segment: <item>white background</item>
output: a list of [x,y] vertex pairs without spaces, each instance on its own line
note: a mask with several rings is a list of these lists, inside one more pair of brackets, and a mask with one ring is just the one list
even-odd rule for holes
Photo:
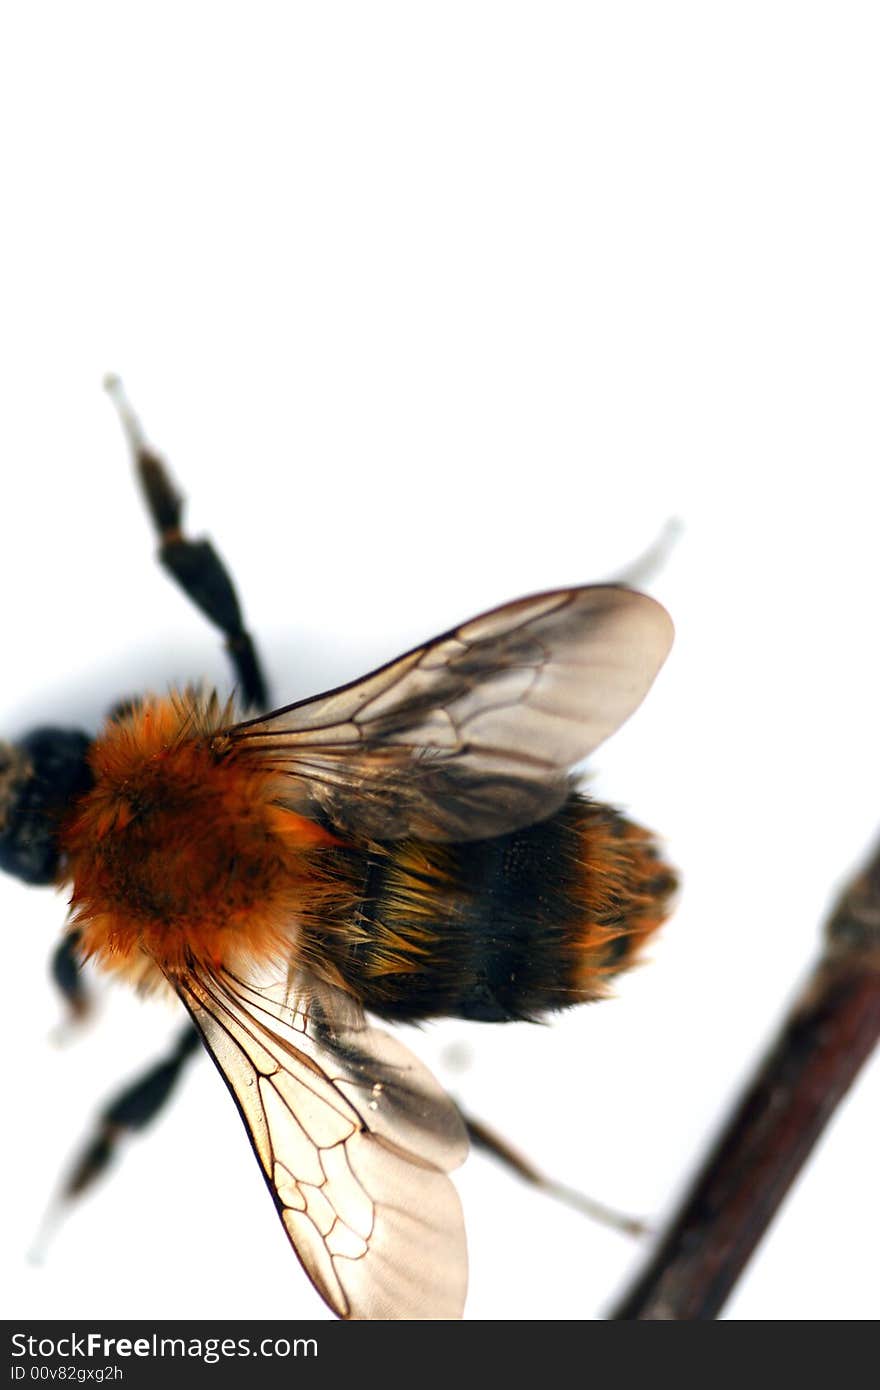
[[[435,1026],[413,1041],[444,1081],[546,1168],[606,1200],[660,1221],[767,1041],[818,946],[819,925],[842,878],[865,852],[880,823],[877,734],[878,206],[878,18],[871,4],[445,4],[41,4],[7,7],[0,37],[3,221],[0,436],[3,626],[0,714],[7,735],[46,719],[94,728],[112,699],[201,675],[225,686],[228,673],[213,633],[159,572],[101,375],[116,369],[189,495],[191,529],[212,534],[233,567],[280,701],[337,683],[478,610],[531,590],[613,576],[677,516],[683,539],[651,586],[677,622],[676,649],[643,710],[593,761],[593,789],[662,831],[685,884],[677,915],[614,1001],[540,1027]],[[61,897],[0,883],[4,955],[3,1309],[8,1317],[324,1316],[284,1239],[226,1092],[206,1062],[192,1069],[174,1107],[59,1232],[42,1268],[25,1259],[55,1181],[95,1104],[162,1047],[177,1023],[167,1008],[107,991],[94,1029],[65,1050],[49,1042],[59,1012],[44,967],[65,915]],[[875,1317],[879,1074],[875,1066],[851,1093],[725,1311],[731,1319]],[[630,1242],[571,1217],[474,1156],[459,1177],[471,1248],[470,1318],[599,1318],[641,1258]]]

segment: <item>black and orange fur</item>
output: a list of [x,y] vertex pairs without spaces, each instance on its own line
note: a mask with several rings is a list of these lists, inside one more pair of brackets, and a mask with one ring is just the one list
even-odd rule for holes
[[[548,591],[485,612],[344,687],[237,722],[232,704],[192,690],[118,705],[96,738],[66,728],[35,728],[16,744],[0,744],[0,867],[29,883],[54,883],[70,891],[69,929],[53,957],[52,974],[76,1019],[90,1011],[78,968],[88,958],[143,990],[161,986],[177,994],[191,1020],[172,1050],[105,1105],[62,1190],[63,1201],[79,1196],[106,1168],[124,1135],[140,1130],[161,1111],[201,1037],[234,1097],[288,1240],[328,1307],[342,1317],[458,1317],[463,1312],[467,1262],[462,1207],[448,1175],[466,1156],[468,1121],[423,1065],[401,1043],[365,1020],[364,1011],[404,1023],[444,1016],[491,1022],[534,1018],[601,997],[667,915],[676,881],[648,832],[576,790],[571,771],[637,709],[669,651],[673,625],[660,604],[627,588],[598,585]],[[268,690],[229,572],[209,541],[189,538],[182,528],[182,498],[145,439],[118,382],[110,380],[167,572],[225,639],[245,713],[268,710]],[[488,1142],[510,1164],[505,1145]]]
[[574,792],[551,818],[511,834],[459,844],[400,841],[354,843],[287,808],[279,776],[239,754],[219,732],[230,723],[230,708],[192,693],[140,702],[109,722],[88,753],[93,785],[71,808],[61,830],[63,878],[72,883],[71,922],[85,955],[145,986],[186,972],[193,962],[239,970],[283,957],[343,988],[379,1016],[408,1022],[443,1015],[490,1021],[529,1018],[603,996],[613,976],[633,963],[644,941],[665,918],[675,881],[649,834],[613,810]]

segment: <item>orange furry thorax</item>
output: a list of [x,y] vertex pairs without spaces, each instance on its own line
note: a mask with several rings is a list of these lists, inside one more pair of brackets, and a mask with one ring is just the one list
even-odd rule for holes
[[78,801],[61,832],[67,879],[72,880],[71,924],[80,934],[83,952],[108,967],[147,981],[157,968],[171,976],[185,971],[193,960],[214,966],[290,956],[295,947],[296,919],[314,869],[315,850],[338,843],[328,832],[280,804],[278,776],[236,752],[218,735],[230,722],[231,709],[189,692],[164,699],[149,698],[108,723],[90,750],[94,786]]

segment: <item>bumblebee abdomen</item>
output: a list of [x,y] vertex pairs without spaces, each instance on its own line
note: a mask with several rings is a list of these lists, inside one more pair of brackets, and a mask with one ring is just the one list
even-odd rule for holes
[[651,835],[613,810],[574,793],[556,815],[529,828],[489,840],[453,845],[406,842],[370,857],[365,867],[359,925],[355,936],[335,935],[330,950],[343,979],[373,1013],[404,1021],[446,1015],[489,1021],[529,1018],[603,996],[612,977],[632,963],[646,937],[665,919],[676,880],[661,860]]

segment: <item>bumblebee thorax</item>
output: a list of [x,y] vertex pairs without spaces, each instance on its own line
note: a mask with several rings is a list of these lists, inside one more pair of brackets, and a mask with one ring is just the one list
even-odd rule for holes
[[245,954],[258,957],[289,951],[310,848],[325,833],[278,804],[274,778],[233,753],[218,751],[217,731],[205,715],[212,707],[175,697],[165,701],[149,701],[109,724],[92,749],[93,786],[78,802],[62,833],[67,875],[72,882],[72,919],[81,932],[84,949],[109,965],[129,969],[133,958],[146,952],[166,973],[184,969],[189,960],[229,961]]

